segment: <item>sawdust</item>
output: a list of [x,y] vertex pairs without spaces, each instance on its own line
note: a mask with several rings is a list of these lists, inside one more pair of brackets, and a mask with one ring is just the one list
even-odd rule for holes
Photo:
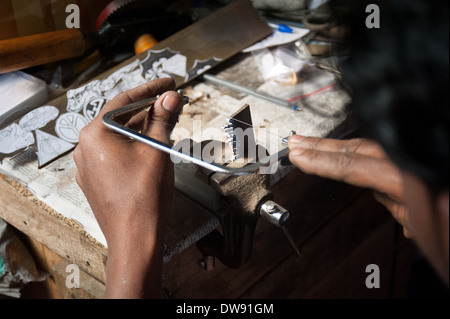
[[3,174],[0,174],[0,178],[5,181],[15,189],[18,193],[32,202],[38,207],[42,208],[46,212],[51,216],[58,219],[62,221],[88,240],[91,243],[95,245],[100,248],[105,249],[105,246],[99,242],[94,238],[87,232],[76,222],[72,219],[66,217],[62,215],[41,201],[33,194],[23,185],[15,180]]

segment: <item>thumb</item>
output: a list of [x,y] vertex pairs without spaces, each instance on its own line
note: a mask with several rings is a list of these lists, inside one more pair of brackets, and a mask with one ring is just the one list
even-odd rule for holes
[[183,107],[183,99],[181,94],[173,91],[168,91],[161,95],[150,110],[149,109],[147,120],[142,131],[142,133],[146,135],[168,144],[170,139],[170,134],[178,120],[179,114]]

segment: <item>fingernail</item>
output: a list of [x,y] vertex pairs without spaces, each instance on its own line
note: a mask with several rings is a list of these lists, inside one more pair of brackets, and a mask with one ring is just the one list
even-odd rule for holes
[[290,155],[295,157],[300,156],[303,154],[304,150],[303,148],[294,148],[294,149],[290,151]]
[[290,137],[288,141],[288,146],[291,151],[297,147],[302,145],[302,141],[304,137],[302,136],[296,135],[294,135]]
[[177,114],[180,110],[182,106],[181,104],[182,104],[178,96],[178,94],[174,93],[168,93],[164,98],[162,102],[162,106],[167,110],[175,114]]
[[299,144],[304,138],[304,136],[298,135],[294,135],[289,138],[289,142],[293,143],[294,144]]

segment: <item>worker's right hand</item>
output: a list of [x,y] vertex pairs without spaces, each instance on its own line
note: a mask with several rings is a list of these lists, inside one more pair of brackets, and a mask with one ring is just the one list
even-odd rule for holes
[[407,210],[403,202],[403,186],[400,171],[378,144],[370,140],[363,139],[340,140],[309,137],[296,135],[289,138],[289,158],[292,163],[306,173],[336,180],[360,187],[373,189],[375,198],[386,207],[403,227],[405,236],[410,237],[408,229],[408,217]]
[[122,93],[107,103],[97,117],[81,131],[78,145],[73,154],[78,169],[76,180],[88,200],[107,242],[108,250],[106,297],[123,298],[156,297],[161,295],[161,273],[163,250],[163,238],[166,221],[171,207],[174,185],[173,165],[169,155],[143,143],[132,140],[109,129],[103,125],[102,118],[105,113],[131,103],[162,94],[149,111],[144,111],[130,119],[123,119],[123,124],[169,145],[171,131],[175,124],[182,107],[182,96],[173,90],[176,85],[172,79],[166,78],[149,82],[134,89]]

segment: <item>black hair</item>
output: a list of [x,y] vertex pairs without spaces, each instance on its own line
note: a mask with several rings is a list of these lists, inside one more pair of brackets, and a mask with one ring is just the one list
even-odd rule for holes
[[[351,51],[349,58],[342,68],[343,83],[347,86],[352,97],[352,107],[369,134],[381,144],[394,162],[401,168],[414,174],[420,178],[436,191],[448,188],[449,170],[449,8],[448,0],[427,0],[345,1],[335,0],[331,5],[338,23],[347,25],[349,30],[347,41]],[[379,9],[379,28],[369,28],[366,24],[366,19],[372,12],[365,12],[368,4],[376,4]]]

